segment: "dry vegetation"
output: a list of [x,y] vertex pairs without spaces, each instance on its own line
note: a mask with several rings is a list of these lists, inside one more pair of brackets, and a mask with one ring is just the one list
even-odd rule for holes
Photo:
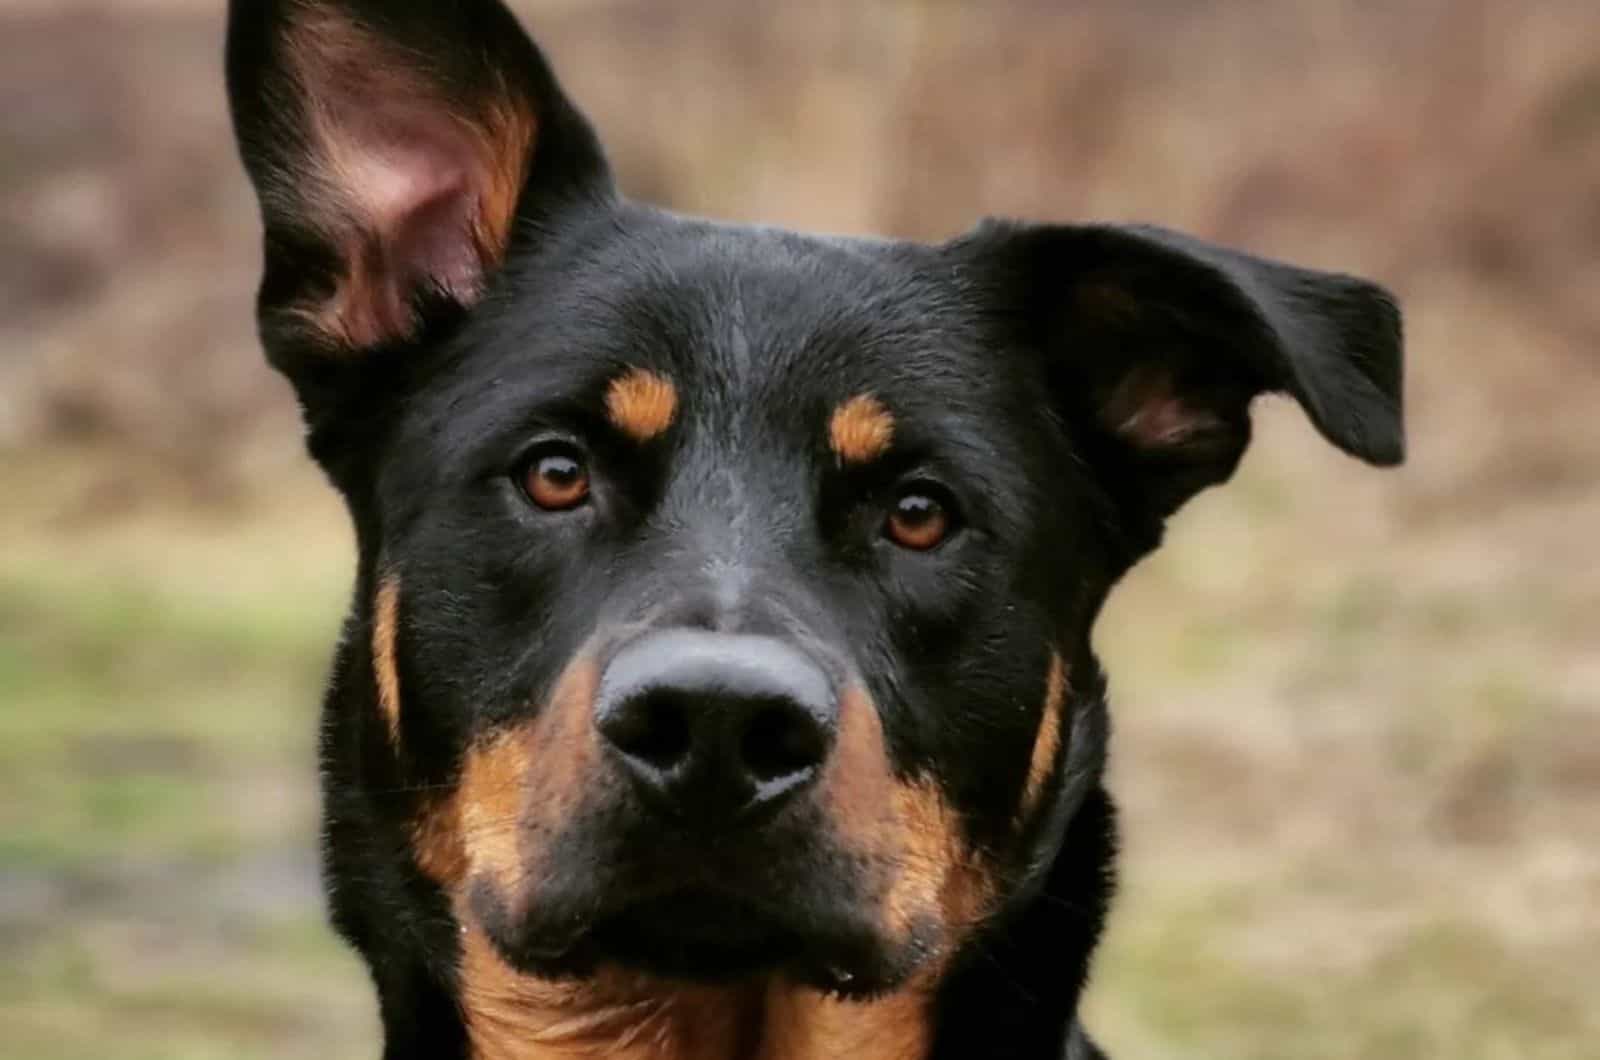
[[[1125,888],[1090,1003],[1095,1024],[1124,1057],[1592,1058],[1600,1031],[1600,478],[1600,13],[1591,0],[1409,0],[1405,2],[778,3],[525,3],[574,92],[604,129],[629,190],[689,210],[833,229],[946,235],[984,213],[1151,219],[1280,255],[1384,278],[1407,301],[1413,462],[1382,476],[1327,451],[1288,407],[1273,406],[1238,482],[1186,510],[1167,549],[1116,596],[1100,636],[1116,686],[1115,786],[1126,809]],[[0,2],[0,401],[0,912],[0,1057],[34,1058],[372,1055],[370,1002],[356,965],[320,929],[312,855],[311,704],[338,615],[350,547],[336,506],[301,461],[287,391],[261,365],[250,330],[257,222],[229,144],[218,73],[219,5],[199,0]]]

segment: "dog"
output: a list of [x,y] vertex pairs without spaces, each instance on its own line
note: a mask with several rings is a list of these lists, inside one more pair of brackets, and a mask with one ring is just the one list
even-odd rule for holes
[[1113,888],[1114,809],[1104,787],[1108,707],[1089,633],[1106,595],[1191,495],[1229,478],[1250,441],[1253,398],[1287,393],[1332,445],[1379,467],[1403,459],[1401,320],[1394,299],[1373,283],[1262,259],[1159,228],[990,221],[942,244],[810,235],[678,216],[619,195],[600,143],[518,21],[496,0],[233,0],[225,56],[232,116],[265,227],[258,324],[266,354],[297,391],[310,453],[346,500],[360,551],[354,594],[324,704],[324,877],[333,923],[370,966],[390,1060],[1100,1058],[1076,1011]]

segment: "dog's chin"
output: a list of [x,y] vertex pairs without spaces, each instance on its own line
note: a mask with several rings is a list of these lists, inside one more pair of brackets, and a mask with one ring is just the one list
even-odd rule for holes
[[864,999],[890,992],[911,977],[923,948],[912,942],[890,945],[868,923],[843,915],[802,923],[728,896],[706,892],[683,891],[625,904],[560,939],[538,930],[536,925],[523,925],[520,942],[495,942],[517,969],[546,978],[583,979],[602,967],[620,968],[663,980],[710,985],[732,985],[780,979],[848,999]]
[[805,940],[790,927],[742,903],[707,894],[681,893],[635,903],[596,923],[590,935],[590,949],[603,960],[668,978],[708,982],[726,982],[755,977],[793,966],[806,952]]

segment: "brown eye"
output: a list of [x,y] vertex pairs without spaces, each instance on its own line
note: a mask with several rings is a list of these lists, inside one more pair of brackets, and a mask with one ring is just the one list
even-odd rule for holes
[[581,504],[589,495],[589,474],[580,454],[566,447],[548,449],[534,456],[527,466],[523,481],[524,489],[531,500],[541,508],[552,511],[569,510]]
[[926,492],[913,490],[900,494],[885,523],[885,535],[896,544],[909,550],[925,551],[936,547],[948,536],[952,521],[948,508],[935,497]]

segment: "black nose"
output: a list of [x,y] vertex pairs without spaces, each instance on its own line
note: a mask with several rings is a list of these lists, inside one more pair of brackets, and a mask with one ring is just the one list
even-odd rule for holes
[[671,630],[647,634],[623,648],[606,667],[597,696],[594,721],[608,748],[650,803],[665,810],[722,818],[773,808],[814,781],[832,746],[837,714],[831,683],[820,668],[796,648],[772,637]]

